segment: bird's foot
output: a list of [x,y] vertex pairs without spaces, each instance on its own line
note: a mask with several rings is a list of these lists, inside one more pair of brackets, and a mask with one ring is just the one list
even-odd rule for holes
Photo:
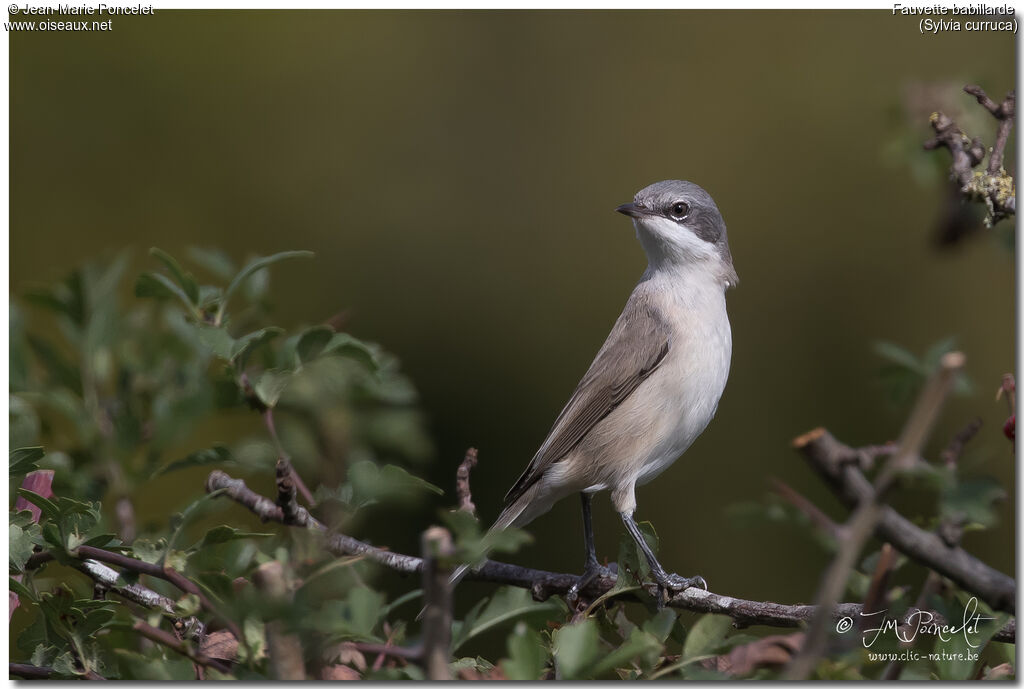
[[706,580],[701,576],[687,577],[683,577],[677,574],[668,574],[663,572],[654,574],[658,588],[657,606],[660,611],[663,608],[666,601],[671,595],[674,592],[682,591],[692,587],[699,587],[707,591],[708,587]]
[[570,588],[567,593],[567,601],[571,604],[575,604],[581,591],[597,577],[613,577],[617,575],[613,570],[601,565],[595,560],[587,563],[582,574]]

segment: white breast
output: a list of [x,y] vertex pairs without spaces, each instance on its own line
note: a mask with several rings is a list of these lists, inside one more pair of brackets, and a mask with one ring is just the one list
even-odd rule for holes
[[637,484],[642,485],[657,476],[677,459],[703,431],[714,416],[728,377],[731,357],[731,330],[726,310],[723,285],[709,276],[698,274],[684,277],[674,276],[666,278],[658,290],[664,314],[673,325],[672,346],[668,356],[658,371],[635,392],[643,397],[636,401],[658,416],[646,457],[639,457],[635,467]]

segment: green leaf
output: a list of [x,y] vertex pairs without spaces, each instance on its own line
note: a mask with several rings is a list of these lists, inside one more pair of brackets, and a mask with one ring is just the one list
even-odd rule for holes
[[329,634],[336,639],[373,639],[375,628],[384,615],[384,595],[365,586],[353,587],[344,601],[334,600],[325,601],[320,607],[311,612],[310,627]]
[[443,496],[443,490],[395,465],[386,465],[380,467],[370,460],[363,460],[350,465],[348,476],[348,481],[352,489],[351,505],[356,508],[382,501],[414,498],[424,491]]
[[252,351],[274,338],[283,333],[283,329],[276,327],[267,327],[245,335],[235,341],[231,350],[230,360],[237,362],[238,368],[242,369],[246,366],[247,360]]
[[54,384],[62,386],[79,395],[82,389],[80,369],[47,341],[34,335],[29,334],[26,339],[33,353],[43,367]]
[[139,274],[136,280],[134,291],[135,297],[146,298],[165,299],[176,297],[187,307],[190,313],[194,313],[194,305],[188,294],[168,277],[160,273],[147,273]]
[[469,640],[503,624],[525,616],[549,618],[559,614],[564,608],[556,598],[541,602],[534,601],[530,593],[525,589],[508,586],[499,589],[482,607],[474,608],[461,624],[453,625],[452,644],[453,653]]
[[512,634],[507,638],[508,658],[500,663],[503,672],[509,680],[528,681],[535,681],[540,679],[544,671],[549,655],[538,632],[528,627],[524,622],[520,620],[516,625]]
[[145,655],[122,648],[114,648],[113,651],[123,679],[129,678],[134,681],[176,681],[187,682],[196,678],[194,665],[189,659],[175,654],[169,654],[156,650],[150,652],[154,655]]
[[666,641],[677,621],[678,617],[676,611],[670,608],[663,608],[653,617],[643,622],[642,629],[662,643]]
[[163,538],[156,541],[152,541],[144,539],[136,539],[132,544],[132,553],[137,559],[150,564],[156,564],[160,562],[167,548],[167,543]]
[[877,355],[886,360],[907,369],[923,374],[927,371],[923,362],[918,359],[915,355],[906,349],[893,343],[882,341],[873,342],[873,349]]
[[1008,621],[1009,615],[1005,613],[995,613],[971,594],[961,591],[957,596],[962,607],[960,612],[950,618],[963,621],[943,644],[943,656],[935,665],[940,680],[951,681],[960,681],[970,679],[977,674],[975,666],[984,659],[976,661],[969,658],[980,657],[993,637]]
[[182,469],[197,466],[204,466],[232,461],[232,456],[230,450],[221,444],[194,452],[181,459],[173,461],[154,472],[151,478]]
[[683,649],[683,658],[688,660],[696,657],[713,654],[723,642],[727,633],[732,629],[732,620],[729,616],[710,614],[705,614],[693,626],[687,635]]
[[219,249],[190,246],[185,250],[190,259],[204,268],[217,278],[227,281],[235,274],[236,270],[234,263],[226,253]]
[[120,541],[115,534],[107,533],[103,533],[87,538],[82,545],[99,548],[105,548],[111,546],[120,546]]
[[232,360],[236,342],[234,338],[229,334],[225,328],[214,326],[204,323],[198,323],[195,327],[200,342],[216,356],[227,361]]
[[208,530],[201,540],[188,549],[188,553],[198,551],[210,546],[241,539],[270,537],[275,534],[267,533],[245,532],[226,525],[221,525]]
[[38,468],[37,462],[46,455],[42,447],[24,447],[9,451],[9,477],[12,478],[25,475]]
[[150,248],[150,254],[163,263],[171,273],[174,278],[181,287],[192,305],[198,304],[199,298],[199,290],[196,282],[193,276],[188,272],[183,269],[176,259],[167,253],[156,247]]
[[1006,498],[1006,492],[998,481],[991,477],[980,477],[980,478],[963,481],[943,492],[940,504],[941,515],[946,518],[984,527],[992,527],[996,521],[995,502]]
[[323,349],[322,354],[333,354],[353,359],[363,364],[369,371],[376,371],[381,368],[373,348],[369,345],[346,333],[335,333]]
[[14,577],[9,577],[9,590],[17,595],[24,602],[34,602],[36,599],[32,591]]
[[216,324],[221,324],[227,306],[232,295],[252,274],[261,269],[280,261],[293,258],[309,258],[314,256],[313,252],[307,251],[287,251],[268,256],[255,259],[247,264],[233,279],[225,291],[215,319]]
[[316,326],[305,331],[301,334],[296,344],[296,353],[298,365],[308,362],[320,355],[325,349],[331,341],[334,336],[333,329],[327,326]]
[[34,540],[30,532],[16,524],[12,523],[9,526],[9,570],[19,572],[24,571],[25,565],[33,553]]
[[36,506],[39,507],[43,515],[52,520],[57,520],[60,516],[60,510],[56,503],[32,491],[22,488],[17,488],[17,494]]
[[253,391],[262,403],[268,407],[273,408],[277,403],[281,395],[291,380],[293,375],[292,371],[269,369],[253,377],[252,382]]
[[[650,568],[646,557],[631,536],[625,534],[620,542],[618,561],[618,572],[615,584],[609,594],[617,594],[627,589],[633,589],[642,588],[642,584],[650,578]],[[659,540],[652,524],[645,521],[638,524],[639,528],[652,551],[657,553]]]
[[528,532],[512,527],[500,530],[484,530],[478,520],[467,512],[459,510],[454,511],[446,510],[439,515],[445,525],[452,531],[455,538],[456,556],[457,562],[477,566],[492,552],[514,552],[524,544],[532,541],[532,537]]
[[589,671],[602,655],[597,624],[592,617],[581,622],[564,626],[554,632],[552,647],[557,679],[565,680],[585,679],[590,675]]
[[617,648],[607,653],[594,665],[588,671],[589,677],[599,677],[612,669],[624,667],[629,665],[641,656],[645,656],[644,664],[650,667],[656,663],[663,646],[659,641],[649,634],[639,629],[634,629],[626,641]]

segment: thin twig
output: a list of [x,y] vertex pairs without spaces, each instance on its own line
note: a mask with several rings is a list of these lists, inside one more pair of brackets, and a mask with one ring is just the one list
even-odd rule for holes
[[805,515],[812,524],[838,542],[843,536],[843,527],[829,517],[807,498],[785,483],[774,477],[770,477],[770,481],[773,491],[792,505]]
[[[389,644],[380,644],[355,642],[351,644],[354,649],[367,654],[378,654],[381,656],[391,656],[407,660],[419,660],[423,655],[422,646],[418,645],[410,647],[397,646]],[[374,669],[380,669],[378,666]]]
[[116,501],[115,512],[119,526],[119,536],[122,542],[127,543],[132,543],[135,538],[135,512],[133,503],[130,497],[126,496],[122,496]]
[[1007,401],[1009,413],[1015,415],[1015,379],[1013,374],[1008,373],[1003,375],[1000,387],[997,391],[996,396],[997,401],[1005,395]]
[[297,517],[299,508],[296,498],[297,494],[294,469],[283,454],[278,457],[275,468],[275,481],[278,493],[276,502],[281,508],[286,521],[293,522]]
[[896,552],[888,542],[882,546],[864,601],[863,614],[868,615],[881,610],[886,599],[889,577],[896,560]]
[[[889,506],[883,506],[875,532],[876,538],[890,543],[904,555],[952,580],[956,585],[976,595],[994,609],[1015,613],[1016,584],[1013,578],[994,569],[961,548],[948,545],[935,533],[922,529],[905,518]],[[824,429],[817,429],[800,437],[797,449],[847,507],[852,508],[865,501],[873,500],[875,489],[851,458],[857,451],[840,442]]]
[[998,104],[991,100],[980,86],[970,84],[965,86],[963,90],[967,93],[975,96],[979,103],[988,110],[999,122],[996,141],[992,149],[988,169],[989,175],[994,175],[1000,172],[1010,129],[1013,125],[1015,114],[1015,91],[1010,91],[1003,102]]
[[476,449],[471,447],[467,449],[464,459],[457,469],[456,478],[456,492],[458,499],[458,509],[475,516],[475,504],[473,503],[469,480],[471,472],[478,462],[478,453]]
[[976,417],[967,424],[953,438],[945,450],[941,453],[940,457],[947,468],[951,470],[955,469],[960,457],[967,442],[975,436],[982,426],[982,421],[980,417]]
[[[266,622],[265,628],[271,673],[276,680],[297,681],[306,679],[303,649],[298,636],[293,633],[288,633],[281,619]],[[282,605],[290,603],[292,596],[285,577],[284,567],[281,562],[275,560],[260,565],[254,573],[254,584],[268,599]]]
[[996,137],[986,171],[974,170],[985,158],[985,147],[980,138],[969,138],[951,118],[940,112],[933,113],[930,120],[936,136],[924,143],[925,149],[932,150],[945,146],[950,152],[952,157],[950,173],[963,197],[984,202],[988,209],[986,224],[990,226],[1003,219],[1015,214],[1015,187],[1013,178],[1003,168],[1005,150],[1015,117],[1015,91],[1010,91],[1002,103],[995,104],[978,85],[966,85],[964,91],[974,96],[998,121]]
[[898,451],[881,467],[870,496],[860,502],[847,522],[845,538],[840,542],[837,554],[825,572],[815,600],[817,611],[808,631],[805,643],[787,667],[783,677],[789,680],[803,680],[809,677],[825,649],[832,617],[829,613],[839,601],[859,555],[867,541],[875,531],[883,510],[882,500],[894,483],[899,473],[911,467],[917,458],[959,371],[963,367],[965,358],[959,351],[943,355],[938,372],[931,378],[919,397],[900,437]]
[[[9,674],[24,679],[37,680],[48,679],[52,677],[56,672],[53,668],[44,666],[36,666],[28,664],[18,663],[9,663]],[[79,676],[81,679],[99,681],[106,680],[106,678],[93,671],[90,670]]]
[[[669,607],[703,613],[710,613],[730,616],[738,627],[761,625],[777,627],[799,627],[811,619],[816,609],[809,605],[788,605],[771,602],[740,599],[713,593],[700,588],[690,588],[673,595],[666,603]],[[481,567],[468,571],[467,579],[510,585],[530,590],[535,598],[542,600],[554,595],[565,595],[578,580],[578,574],[557,573],[488,560]],[[340,557],[362,555],[390,569],[404,573],[420,573],[424,562],[418,557],[397,553],[373,546],[343,534],[327,534],[324,545],[329,552]],[[247,508],[263,520],[284,523],[281,510],[273,501],[252,491],[242,481],[217,470],[210,474],[206,486],[208,492],[221,491],[220,495],[229,497]],[[615,577],[598,576],[582,592],[590,599],[595,599],[612,589],[615,583]],[[837,606],[833,614],[834,619],[858,615],[863,606],[855,603],[844,603]],[[1003,641],[1015,639],[1015,622],[1011,621],[994,638]],[[326,527],[310,516],[303,524],[294,524],[326,533]],[[652,594],[656,592],[656,586],[652,584],[648,587]],[[943,617],[936,614],[935,620],[941,625]],[[849,456],[856,452],[842,446]]]
[[194,649],[191,645],[181,641],[172,634],[156,627],[150,625],[142,620],[137,620],[133,626],[134,630],[147,639],[163,645],[188,658],[198,664],[215,670],[223,674],[230,674],[231,667],[222,662]]
[[450,533],[442,527],[434,526],[426,530],[422,536],[423,570],[423,582],[425,606],[422,614],[423,642],[423,661],[428,679],[435,680],[453,680],[450,668],[452,627],[453,615],[452,590],[449,582],[450,570],[446,563],[454,555],[454,547]]
[[278,435],[272,408],[266,408],[262,414],[263,419],[278,454],[278,465],[282,465],[286,467],[291,479],[294,483],[295,487],[310,507],[315,507],[317,503],[312,494],[292,464],[290,457],[285,451]]
[[9,674],[24,679],[47,679],[54,674],[54,670],[50,667],[11,662],[9,665]]
[[196,596],[203,608],[217,616],[238,640],[243,638],[240,628],[230,619],[222,614],[196,584],[173,568],[145,562],[137,559],[91,546],[81,545],[74,554],[79,558],[85,560],[92,559],[143,574],[150,575],[167,581],[182,591]]

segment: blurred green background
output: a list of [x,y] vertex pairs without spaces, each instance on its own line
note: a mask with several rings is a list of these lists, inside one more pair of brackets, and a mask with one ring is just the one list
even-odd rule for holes
[[[652,521],[662,537],[662,562],[682,574],[703,574],[718,593],[791,602],[811,600],[827,555],[806,532],[787,524],[736,522],[729,506],[761,500],[771,476],[780,477],[839,518],[844,513],[789,445],[792,437],[821,424],[854,446],[896,438],[906,410],[887,405],[872,342],[890,340],[918,353],[950,334],[966,354],[974,392],[949,404],[931,445],[932,457],[974,415],[986,422],[963,458],[969,472],[994,474],[1010,492],[997,529],[966,535],[965,547],[1007,572],[1014,565],[1014,457],[1000,429],[1007,412],[992,394],[1014,363],[1014,259],[1004,227],[943,250],[934,245],[935,226],[943,215],[945,152],[923,152],[930,112],[941,108],[991,143],[994,124],[959,88],[973,81],[998,99],[1016,82],[1011,34],[918,34],[916,20],[879,12],[565,12],[159,11],[155,17],[115,18],[111,33],[11,33],[11,289],[14,294],[59,278],[86,257],[133,246],[139,268],[152,244],[181,256],[188,245],[220,246],[238,259],[285,249],[314,249],[318,259],[273,268],[275,320],[285,326],[316,323],[346,309],[349,330],[395,352],[420,390],[437,451],[425,477],[449,490],[466,446],[481,449],[473,496],[484,518],[490,520],[597,351],[646,262],[628,220],[611,212],[643,186],[664,178],[691,179],[711,191],[725,216],[741,285],[728,295],[735,343],[731,378],[715,421],[681,461],[638,494],[638,518]],[[577,502],[569,499],[529,527],[536,539],[515,561],[550,569],[577,571],[583,558]],[[375,541],[410,550],[447,498],[375,524]],[[200,472],[156,480],[137,504],[160,515],[203,480]],[[622,526],[602,496],[594,514],[599,554],[614,558]],[[206,440],[238,431],[213,428]]]

